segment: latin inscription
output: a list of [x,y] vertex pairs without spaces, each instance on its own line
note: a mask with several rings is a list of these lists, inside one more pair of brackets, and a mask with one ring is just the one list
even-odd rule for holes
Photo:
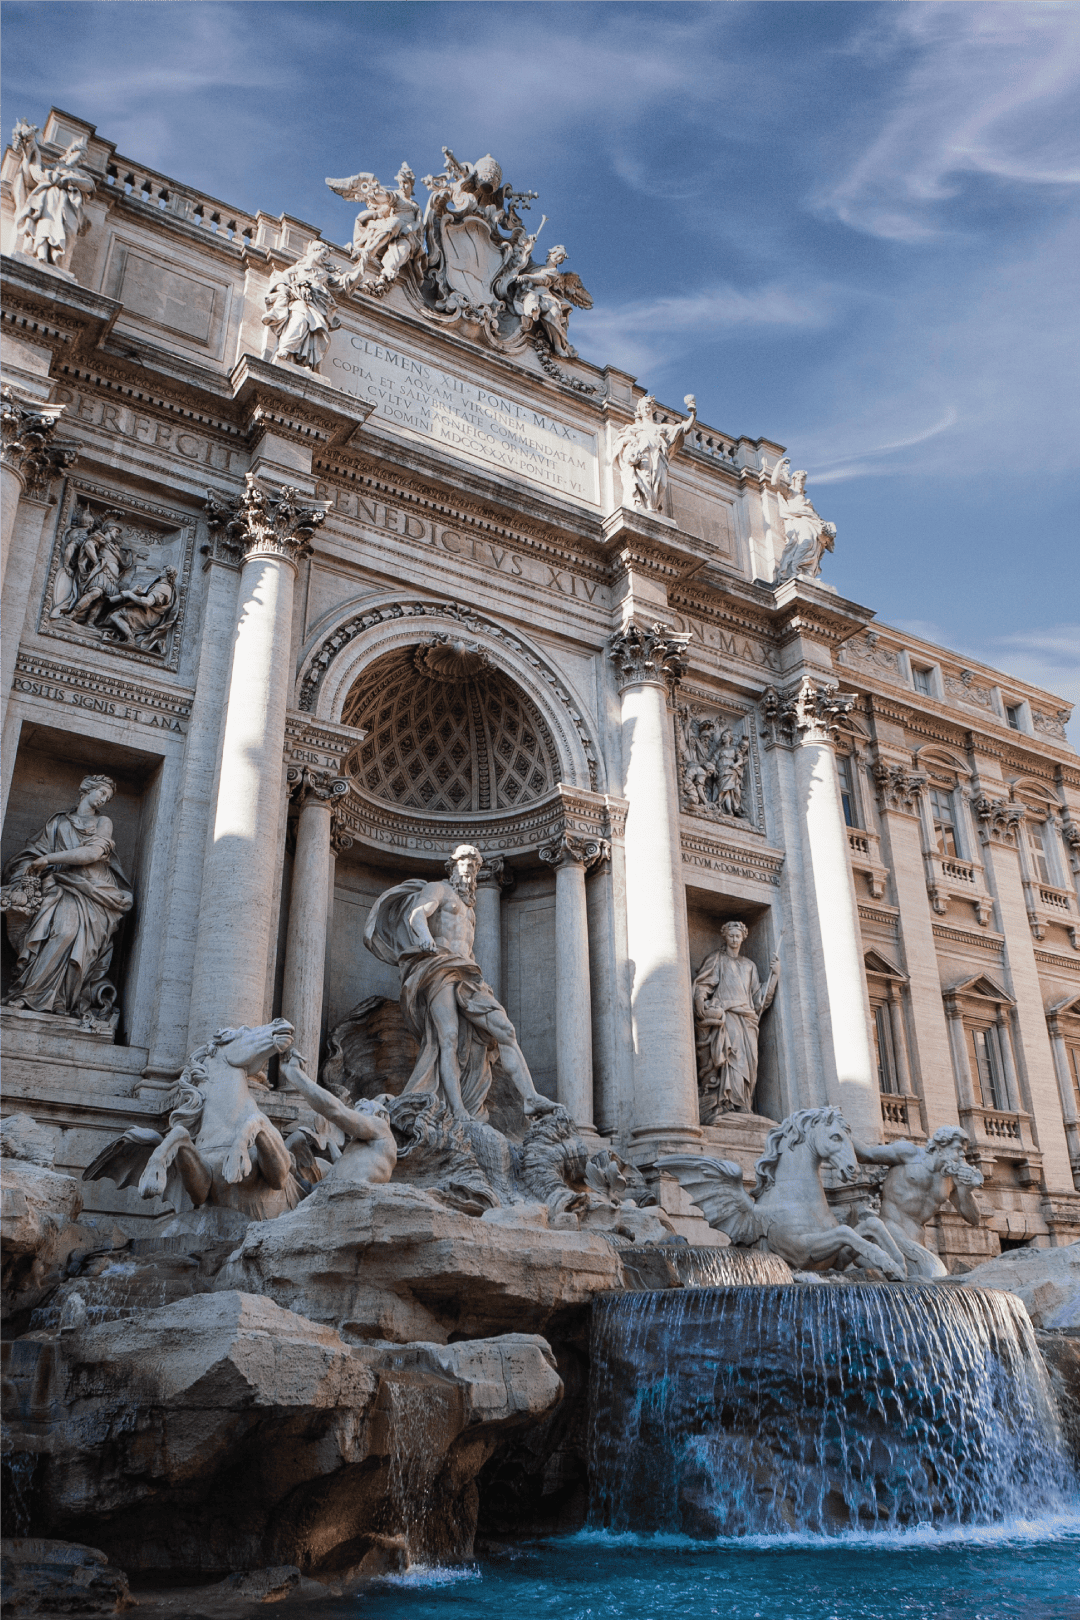
[[70,406],[64,421],[77,421],[164,452],[177,455],[184,460],[226,473],[232,469],[234,457],[239,465],[247,461],[247,451],[241,447],[234,448],[173,423],[161,421],[122,404],[60,386],[56,391],[56,401]]
[[430,439],[452,451],[594,506],[599,504],[597,438],[499,392],[462,379],[385,344],[343,331],[336,333],[324,370],[327,382],[375,405],[373,416],[411,437]]
[[607,593],[601,581],[587,578],[510,549],[493,541],[427,519],[413,512],[321,482],[316,485],[315,499],[334,501],[334,511],[381,530],[423,543],[450,556],[466,559],[510,578],[516,578],[585,602],[606,605]]
[[53,664],[42,665],[33,660],[26,662],[21,654],[13,682],[13,690],[28,697],[43,699],[49,702],[183,736],[187,733],[184,723],[190,716],[190,704],[182,701],[171,702],[163,693],[159,703],[141,700],[138,688],[110,686],[107,690],[95,690],[94,679],[88,672]]

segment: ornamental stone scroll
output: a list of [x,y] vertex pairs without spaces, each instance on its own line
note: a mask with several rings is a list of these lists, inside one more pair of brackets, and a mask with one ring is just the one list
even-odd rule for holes
[[985,794],[980,794],[972,800],[972,809],[980,824],[980,834],[985,843],[996,842],[1004,844],[1016,844],[1020,826],[1027,814],[1024,806],[1002,798],[993,798]]
[[882,809],[918,816],[919,796],[928,779],[924,774],[909,771],[901,764],[878,760],[873,767],[873,774],[878,787]]

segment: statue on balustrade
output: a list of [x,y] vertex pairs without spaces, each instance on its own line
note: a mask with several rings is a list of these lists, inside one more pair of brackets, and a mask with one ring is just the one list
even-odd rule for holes
[[341,325],[334,311],[334,294],[348,291],[349,279],[330,269],[329,249],[326,243],[315,240],[310,242],[299,260],[272,280],[265,301],[268,310],[261,320],[278,336],[273,364],[292,363],[316,372],[330,344],[330,333]]
[[950,1203],[970,1226],[979,1226],[983,1217],[973,1191],[984,1183],[981,1171],[967,1160],[968,1138],[959,1126],[940,1127],[924,1146],[905,1139],[883,1144],[855,1143],[856,1155],[861,1162],[889,1167],[880,1188],[880,1216],[904,1257],[909,1279],[935,1280],[948,1274],[942,1261],[923,1243],[923,1226]]
[[396,176],[399,189],[384,188],[373,173],[363,172],[341,179],[326,178],[325,184],[338,195],[365,205],[355,219],[351,255],[356,267],[344,279],[349,288],[358,287],[378,297],[397,280],[408,264],[421,257],[423,244],[421,207],[414,197],[415,174],[407,163],[403,163]]
[[613,460],[621,480],[623,504],[652,513],[661,513],[670,460],[680,448],[687,433],[696,421],[696,401],[693,395],[685,395],[684,404],[690,409],[687,419],[668,425],[655,421],[656,399],[648,394],[638,404],[634,419],[618,433],[613,448]]
[[710,1124],[729,1111],[751,1113],[757,1083],[759,1022],[771,1005],[779,982],[779,951],[774,955],[766,984],[762,987],[755,963],[739,954],[749,931],[744,923],[733,919],[721,926],[722,948],[707,957],[694,980],[693,991],[701,1123]]
[[112,820],[100,813],[115,793],[115,784],[108,776],[90,775],[80,783],[78,806],[55,815],[6,866],[0,904],[7,914],[8,935],[17,957],[15,978],[4,999],[6,1006],[81,1018],[91,1023],[107,1022],[114,1014],[118,991],[108,977],[116,932],[135,897],[115,856]]
[[[805,470],[790,471],[790,461],[786,457],[775,465],[770,480],[777,493],[786,543],[772,581],[774,586],[796,577],[815,579],[819,577],[824,553],[833,551],[836,533],[835,525],[822,521],[805,491],[807,475]],[[781,481],[788,483],[791,493],[786,496],[780,487]]]
[[486,1120],[486,1099],[492,1082],[492,1063],[497,1059],[519,1095],[527,1117],[557,1106],[537,1091],[508,1015],[483,977],[474,955],[476,877],[484,860],[478,849],[462,844],[447,862],[448,881],[411,879],[383,893],[372,908],[363,934],[365,946],[381,960],[398,966],[401,976],[400,1004],[406,1025],[419,1044],[419,1055],[403,1092],[437,1092],[456,1117]]
[[12,136],[12,150],[20,162],[13,184],[18,251],[42,265],[72,279],[68,265],[75,240],[90,228],[84,213],[86,200],[95,193],[96,182],[83,166],[87,153],[87,135],[81,135],[71,142],[60,158],[50,163],[40,152],[37,127],[20,120]]

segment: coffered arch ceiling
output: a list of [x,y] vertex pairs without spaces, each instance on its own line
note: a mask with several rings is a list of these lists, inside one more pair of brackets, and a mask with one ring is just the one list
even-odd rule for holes
[[360,788],[381,801],[434,814],[460,815],[472,812],[518,809],[549,794],[559,779],[558,752],[549,727],[530,697],[476,645],[446,637],[436,643],[397,648],[370,663],[348,693],[340,716],[343,723],[368,732],[352,759],[350,767]]

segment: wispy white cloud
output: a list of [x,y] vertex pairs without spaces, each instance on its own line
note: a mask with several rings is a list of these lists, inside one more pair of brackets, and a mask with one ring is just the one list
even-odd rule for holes
[[[875,7],[871,23],[851,47],[877,66],[894,62],[895,85],[883,98],[885,115],[879,130],[846,173],[819,186],[812,200],[818,210],[868,234],[915,243],[957,226],[938,206],[956,195],[965,175],[981,174],[1028,185],[1074,185],[1080,182],[1080,152],[1075,118],[1069,115],[1080,89],[1080,9],[1070,4],[977,4]],[[904,52],[912,57],[905,72]]]
[[668,362],[697,345],[732,332],[774,328],[818,330],[831,326],[844,304],[854,296],[828,284],[814,286],[774,282],[747,291],[726,283],[716,283],[687,294],[598,307],[577,323],[584,350],[631,370],[644,370],[653,365]]

